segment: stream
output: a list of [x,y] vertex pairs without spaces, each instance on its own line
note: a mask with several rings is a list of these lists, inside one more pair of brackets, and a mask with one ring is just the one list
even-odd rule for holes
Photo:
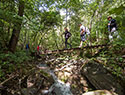
[[[102,95],[103,92],[104,94],[105,95],[125,95],[124,87],[119,83],[115,76],[112,75],[111,72],[108,71],[103,64],[96,63],[95,61],[92,61],[88,59],[78,58],[80,59],[71,58],[70,56],[62,57],[64,56],[58,57],[52,56],[50,57],[46,57],[46,60],[41,59],[36,61],[34,64],[32,64],[34,68],[29,71],[27,75],[22,78],[20,82],[17,80],[16,82],[15,79],[14,79],[8,82],[6,87],[7,87],[10,89],[6,90],[9,92],[11,90],[13,94],[1,94],[0,95]],[[20,83],[18,85],[17,82],[18,82]],[[1,90],[4,91],[5,93],[5,90]],[[9,88],[11,87],[13,87],[13,88]]]
[[[108,71],[106,69],[104,66],[104,65],[96,63],[97,62],[91,63],[92,62],[88,63],[85,66],[86,60],[82,59],[77,59],[79,60],[73,59],[71,59],[67,57],[67,58],[64,59],[60,58],[53,59],[47,60],[47,62],[46,63],[42,63],[37,66],[42,69],[51,75],[54,81],[54,82],[48,89],[48,90],[43,91],[43,95],[89,95],[89,94],[86,94],[86,92],[99,93],[96,95],[103,95],[100,93],[105,93],[105,95],[124,95],[124,90],[120,84],[117,81],[113,75]],[[90,95],[94,95],[95,94],[91,94]],[[116,94],[117,93],[119,94]]]
[[41,63],[41,61],[37,66],[38,68],[45,71],[46,72],[51,75],[54,81],[54,83],[49,87],[48,88],[48,89],[42,91],[43,95],[82,95],[84,93],[89,91],[90,90],[94,90],[94,89],[85,77],[81,74],[82,66],[85,63],[83,59],[80,60],[70,59],[70,61],[68,57],[64,59],[60,58],[53,59],[52,57],[52,59],[48,59],[45,63]]
[[53,95],[73,95],[71,91],[70,90],[70,84],[66,83],[68,84],[66,84],[62,81],[58,79],[54,72],[54,70],[50,70],[48,66],[45,64],[39,64],[38,67],[41,68],[46,68],[46,70],[45,71],[50,74],[53,78],[54,80],[54,84],[48,89],[50,90],[47,90],[43,91],[43,94],[46,95],[44,94]]

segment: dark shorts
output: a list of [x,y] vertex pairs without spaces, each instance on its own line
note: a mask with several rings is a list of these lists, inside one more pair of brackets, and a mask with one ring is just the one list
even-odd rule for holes
[[85,39],[85,35],[81,35],[81,41],[85,42],[83,41],[87,40]]

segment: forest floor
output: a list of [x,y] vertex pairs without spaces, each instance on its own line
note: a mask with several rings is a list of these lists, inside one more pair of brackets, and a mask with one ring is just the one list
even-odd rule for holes
[[[100,60],[99,58],[95,59],[82,58],[77,55],[68,54],[62,55],[58,55],[54,54],[56,55],[47,55],[43,56],[37,60],[25,63],[22,64],[20,69],[17,68],[14,73],[12,73],[6,77],[8,79],[4,81],[3,81],[0,86],[1,95],[41,95],[56,95],[54,91],[51,91],[51,94],[46,94],[49,93],[50,89],[54,83],[55,80],[53,78],[50,73],[46,72],[46,70],[51,70],[53,71],[55,75],[61,83],[69,87],[70,87],[71,91],[73,95],[81,95],[86,92],[95,90],[97,89],[87,77],[83,74],[84,70],[83,69],[85,65],[86,64],[93,61],[98,62],[98,60],[100,65]],[[41,64],[44,67],[40,67]]]

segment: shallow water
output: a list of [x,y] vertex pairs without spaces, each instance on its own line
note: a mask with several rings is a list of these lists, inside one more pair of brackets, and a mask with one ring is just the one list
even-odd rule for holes
[[40,68],[49,68],[47,69],[46,70],[46,72],[50,74],[53,78],[54,80],[54,84],[50,87],[48,91],[47,90],[42,93],[47,94],[48,92],[48,95],[54,95],[52,94],[57,95],[73,95],[71,91],[70,90],[70,84],[68,83],[65,84],[65,83],[58,79],[53,70],[50,70],[49,67],[45,64],[39,64],[38,67]]

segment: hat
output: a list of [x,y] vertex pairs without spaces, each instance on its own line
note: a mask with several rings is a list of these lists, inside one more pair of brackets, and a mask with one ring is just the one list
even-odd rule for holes
[[110,16],[108,16],[107,19],[111,18],[112,20],[112,17]]

